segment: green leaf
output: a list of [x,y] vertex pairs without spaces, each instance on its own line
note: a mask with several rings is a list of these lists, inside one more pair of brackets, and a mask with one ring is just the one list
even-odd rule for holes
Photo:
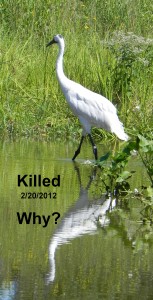
[[148,196],[151,198],[153,198],[153,188],[152,187],[148,187],[147,190]]
[[102,162],[107,160],[110,155],[110,152],[109,152],[104,155],[105,156],[100,157],[99,161]]
[[143,136],[139,134],[138,133],[138,137],[140,141],[139,142],[140,147],[143,147],[141,148],[146,147],[149,145],[149,140],[148,140]]
[[120,183],[127,180],[128,179],[132,176],[131,172],[127,171],[123,171],[117,179],[116,182]]

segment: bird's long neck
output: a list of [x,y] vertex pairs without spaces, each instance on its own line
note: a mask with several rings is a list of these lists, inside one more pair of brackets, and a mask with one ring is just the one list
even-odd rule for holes
[[59,44],[59,51],[56,63],[56,72],[58,80],[63,91],[63,87],[65,88],[68,84],[69,79],[65,76],[63,69],[63,63],[64,47],[64,42],[63,44]]

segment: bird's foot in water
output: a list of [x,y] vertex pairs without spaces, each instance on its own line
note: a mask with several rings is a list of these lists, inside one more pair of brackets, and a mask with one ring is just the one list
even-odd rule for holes
[[93,151],[95,158],[96,161],[98,158],[97,148],[95,144],[93,147]]
[[72,159],[74,161],[76,157],[77,157],[80,152],[80,148],[78,148],[75,152],[75,153]]

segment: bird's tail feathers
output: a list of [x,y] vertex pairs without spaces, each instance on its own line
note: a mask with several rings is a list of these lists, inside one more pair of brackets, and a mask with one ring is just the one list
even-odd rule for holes
[[117,132],[114,131],[114,132],[118,137],[120,139],[124,141],[128,141],[129,137],[128,136],[124,131],[124,128],[121,129],[123,130],[117,130]]
[[116,114],[117,119],[116,117],[114,120],[111,121],[114,121],[112,125],[113,125],[112,128],[112,132],[116,134],[118,138],[124,141],[127,141],[129,138],[127,134],[125,133],[123,125],[119,120]]

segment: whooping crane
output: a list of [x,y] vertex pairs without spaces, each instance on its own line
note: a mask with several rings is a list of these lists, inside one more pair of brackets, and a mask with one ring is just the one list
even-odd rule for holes
[[129,136],[124,132],[124,128],[117,115],[116,107],[106,98],[98,94],[91,91],[79,84],[67,78],[64,73],[63,68],[63,61],[64,49],[65,45],[63,36],[60,34],[56,34],[53,38],[47,45],[47,47],[55,43],[57,43],[59,47],[59,51],[56,63],[56,71],[58,80],[63,93],[73,112],[79,119],[82,125],[83,129],[81,140],[79,146],[74,155],[72,159],[73,161],[77,157],[80,152],[83,141],[86,134],[89,136],[90,141],[93,148],[93,152],[96,160],[98,159],[97,148],[95,144],[91,135],[91,128],[92,126],[100,128],[103,128],[108,131],[116,134],[119,139],[127,141]]

